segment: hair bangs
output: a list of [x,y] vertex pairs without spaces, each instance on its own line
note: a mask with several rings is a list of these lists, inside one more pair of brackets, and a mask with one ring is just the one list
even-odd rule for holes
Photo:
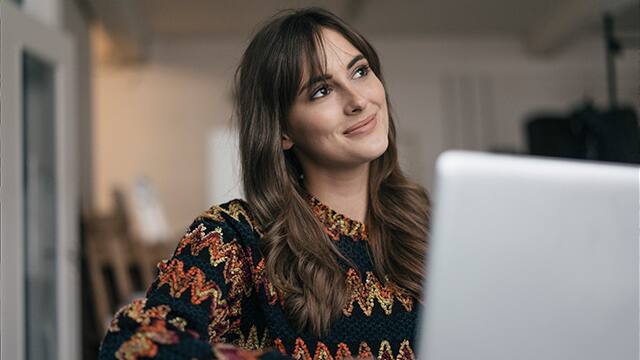
[[308,83],[311,79],[320,78],[326,75],[327,63],[326,51],[325,51],[322,33],[322,27],[311,19],[301,18],[295,33],[297,38],[297,48],[294,53],[290,54],[293,59],[295,59],[296,64],[295,68],[290,69],[298,75],[295,87],[296,91],[292,96],[291,101],[293,102],[303,89],[303,86]]

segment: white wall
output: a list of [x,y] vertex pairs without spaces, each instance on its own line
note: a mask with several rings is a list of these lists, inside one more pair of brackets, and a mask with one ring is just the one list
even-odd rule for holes
[[[521,128],[523,117],[533,110],[551,110],[566,111],[586,96],[594,98],[597,104],[606,104],[604,56],[600,39],[587,39],[553,58],[537,59],[526,54],[515,39],[505,38],[377,38],[371,39],[381,56],[384,73],[395,111],[398,125],[401,156],[407,172],[430,189],[432,184],[433,166],[438,153],[448,148],[484,149],[505,148],[521,151],[525,149]],[[211,159],[206,153],[208,135],[214,129],[227,126],[231,113],[231,78],[245,45],[244,41],[203,39],[186,42],[168,41],[154,43],[148,63],[128,68],[100,66],[96,69],[95,88],[95,189],[98,208],[105,210],[110,207],[110,191],[113,186],[130,186],[137,175],[146,175],[154,181],[168,215],[170,227],[178,232],[209,204],[211,177],[226,176],[206,168]],[[619,102],[633,102],[638,108],[638,51],[629,51],[618,62]]]
[[158,43],[152,48],[149,62],[141,65],[117,68],[99,65],[95,72],[95,124],[94,128],[95,144],[95,179],[96,201],[99,210],[106,211],[111,205],[111,191],[115,185],[129,190],[137,176],[146,175],[153,181],[167,214],[170,228],[179,231],[190,222],[195,215],[209,206],[207,199],[207,144],[208,132],[217,127],[226,127],[231,116],[231,103],[230,80],[241,51],[241,43],[219,44],[204,41],[192,43]]

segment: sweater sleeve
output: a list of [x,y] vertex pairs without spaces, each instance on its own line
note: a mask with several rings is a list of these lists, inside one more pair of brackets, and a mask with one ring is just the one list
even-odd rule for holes
[[159,263],[157,277],[148,290],[145,298],[136,301],[124,307],[116,313],[100,347],[100,359],[138,359],[142,358],[175,359],[251,358],[262,354],[244,350],[226,343],[228,335],[239,327],[243,301],[256,294],[252,292],[251,259],[243,245],[238,239],[233,227],[226,223],[224,219],[207,216],[211,211],[195,220],[181,239],[172,257]]

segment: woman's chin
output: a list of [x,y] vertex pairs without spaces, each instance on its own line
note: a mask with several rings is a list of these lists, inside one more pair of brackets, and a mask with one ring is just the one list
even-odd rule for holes
[[367,144],[363,144],[362,148],[358,151],[359,155],[363,162],[369,162],[374,160],[378,158],[384,154],[388,147],[388,141],[389,140],[385,139],[380,141],[374,142],[373,141]]

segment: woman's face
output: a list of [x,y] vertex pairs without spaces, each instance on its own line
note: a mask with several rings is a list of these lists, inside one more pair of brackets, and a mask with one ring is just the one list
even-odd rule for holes
[[288,132],[282,138],[284,150],[292,149],[306,172],[311,168],[336,169],[352,168],[368,163],[382,155],[388,147],[388,112],[384,88],[381,82],[369,67],[367,59],[346,39],[338,32],[328,29],[322,29],[322,36],[326,57],[326,77],[322,79],[311,79],[308,69],[302,76],[302,85],[290,111],[288,121]]

